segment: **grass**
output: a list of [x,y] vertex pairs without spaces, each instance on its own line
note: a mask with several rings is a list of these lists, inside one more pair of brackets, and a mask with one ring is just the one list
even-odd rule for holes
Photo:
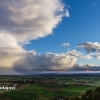
[[35,85],[33,85],[28,87],[22,90],[25,91],[29,91],[33,93],[39,95],[37,96],[41,95],[45,97],[49,97],[47,98],[53,97],[53,94],[48,90],[43,88],[43,87]]
[[68,96],[75,95],[90,89],[95,89],[93,87],[85,86],[81,86],[67,85],[40,85],[43,87],[48,89],[48,87],[53,89],[54,87],[54,91],[51,90],[53,94],[58,95],[64,95]]
[[[90,89],[94,89],[93,87],[85,86],[81,86],[67,85],[32,85],[28,86],[28,85],[24,87],[26,88],[19,88],[19,91],[18,89],[14,91],[11,91],[3,93],[1,93],[5,96],[15,100],[34,100],[32,99],[37,100],[37,99],[40,100],[48,100],[53,97],[60,95],[65,96],[70,96],[75,95]],[[39,99],[40,98],[42,99]]]
[[8,97],[15,100],[32,100],[33,98],[36,99],[37,95],[38,94],[35,94],[27,92],[21,91],[9,91],[11,92],[6,92],[2,94],[6,97]]

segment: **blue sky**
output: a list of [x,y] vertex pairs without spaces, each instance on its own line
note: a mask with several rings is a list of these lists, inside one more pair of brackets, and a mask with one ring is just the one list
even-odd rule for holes
[[0,73],[8,73],[16,74],[20,73],[31,74],[35,71],[60,71],[64,70],[69,71],[96,71],[100,70],[100,0],[51,0],[53,1],[47,0],[19,0],[21,1],[13,0],[3,0],[5,1],[0,1],[0,35]]
[[[71,6],[70,7],[69,9],[70,17],[68,18],[64,17],[62,20],[53,31],[52,35],[48,35],[48,36],[44,38],[40,38],[37,40],[32,40],[30,44],[26,45],[24,45],[24,48],[27,50],[35,49],[36,51],[40,53],[44,53],[48,51],[53,52],[58,52],[56,53],[65,52],[66,50],[66,48],[62,48],[59,46],[63,43],[67,42],[71,44],[71,49],[72,49],[77,45],[80,43],[85,42],[89,42],[87,41],[94,42],[100,42],[99,36],[100,30],[100,9],[100,1],[98,0],[76,0],[63,0],[65,1],[62,1]],[[94,6],[92,5],[95,4]]]
[[[76,46],[81,43],[86,42],[100,42],[100,37],[99,39],[100,33],[100,1],[98,0],[63,0],[63,1],[67,6],[69,5],[70,7],[68,8],[70,15],[70,17],[68,18],[65,17],[61,20],[63,21],[59,23],[56,28],[53,29],[52,35],[49,35],[44,38],[40,38],[37,40],[33,40],[29,43],[31,44],[24,45],[24,47],[26,50],[30,50],[34,49],[35,50],[39,53],[43,54],[47,52],[58,53],[66,52],[68,50],[67,47],[61,47],[61,44],[66,43],[66,42],[71,44],[70,49],[70,50],[75,49]],[[89,60],[81,59],[77,59],[79,60],[75,63],[84,63],[82,64],[90,63],[94,62],[92,63],[100,64],[99,61],[100,60],[95,59]],[[82,51],[82,52],[86,53],[87,52],[81,49]]]

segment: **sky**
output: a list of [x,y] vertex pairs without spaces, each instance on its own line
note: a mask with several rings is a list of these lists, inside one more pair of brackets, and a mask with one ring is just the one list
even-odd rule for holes
[[65,71],[69,72],[72,71],[74,72],[79,71],[77,72],[83,71],[87,72],[96,71],[100,71],[100,38],[99,40],[100,34],[100,0],[51,0],[53,1],[47,0],[0,0],[0,74],[34,74],[34,72],[41,71],[39,72],[48,71],[46,72],[53,71]]

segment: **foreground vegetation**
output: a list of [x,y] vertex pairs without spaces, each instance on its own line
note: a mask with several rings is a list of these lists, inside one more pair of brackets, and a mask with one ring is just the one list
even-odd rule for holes
[[[1,77],[0,75],[0,85],[8,85],[15,84],[17,81],[18,87],[17,85],[16,90],[10,90],[8,91],[4,90],[0,90],[0,100],[100,100],[97,98],[100,98],[100,88],[96,86],[100,86],[100,78],[98,75],[97,77],[91,76],[93,77],[87,76],[63,76],[65,77],[58,76],[54,77],[50,76],[43,76],[38,77],[28,76],[5,76]],[[6,82],[5,80],[6,78]],[[27,81],[28,80],[30,81]]]
[[65,96],[59,97],[60,96],[50,99],[51,100],[58,100],[58,99],[62,100],[60,99],[65,100],[100,100],[100,87],[98,87],[94,90],[88,90],[84,93],[80,95],[73,96],[69,97],[63,97]]
[[79,95],[87,90],[92,89],[92,90],[95,88],[87,86],[83,86],[67,85],[27,85],[24,87],[23,85],[23,88],[18,87],[17,90],[15,90],[7,92],[2,93],[2,97],[3,96],[12,100],[34,100],[32,99],[37,100],[50,100],[57,97],[61,96],[62,97],[68,97],[76,95]]
[[[47,94],[48,96],[48,93],[42,95],[44,96],[41,95],[38,95],[34,93],[26,92],[22,91],[24,92],[20,91],[12,91],[1,94],[0,95],[0,100],[100,100],[100,87],[95,88],[97,89],[92,90],[88,90],[85,92],[79,95],[70,96],[64,95],[66,96],[61,96],[61,95],[50,98],[52,99],[48,98],[45,98],[48,97]],[[51,94],[49,92],[49,97],[51,95],[52,96],[52,94]],[[47,97],[43,97],[45,96],[46,96]],[[29,89],[30,91],[30,88]]]

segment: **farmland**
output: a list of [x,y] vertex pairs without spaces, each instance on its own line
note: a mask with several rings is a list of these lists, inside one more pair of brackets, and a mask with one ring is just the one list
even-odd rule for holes
[[48,100],[55,97],[60,96],[66,96],[64,97],[70,96],[79,95],[83,93],[87,90],[93,90],[98,86],[100,86],[100,77],[98,76],[26,76],[22,75],[24,76],[0,76],[0,85],[6,85],[10,86],[16,84],[17,84],[16,89],[17,90],[0,90],[0,94],[5,97],[10,98],[12,100]]

